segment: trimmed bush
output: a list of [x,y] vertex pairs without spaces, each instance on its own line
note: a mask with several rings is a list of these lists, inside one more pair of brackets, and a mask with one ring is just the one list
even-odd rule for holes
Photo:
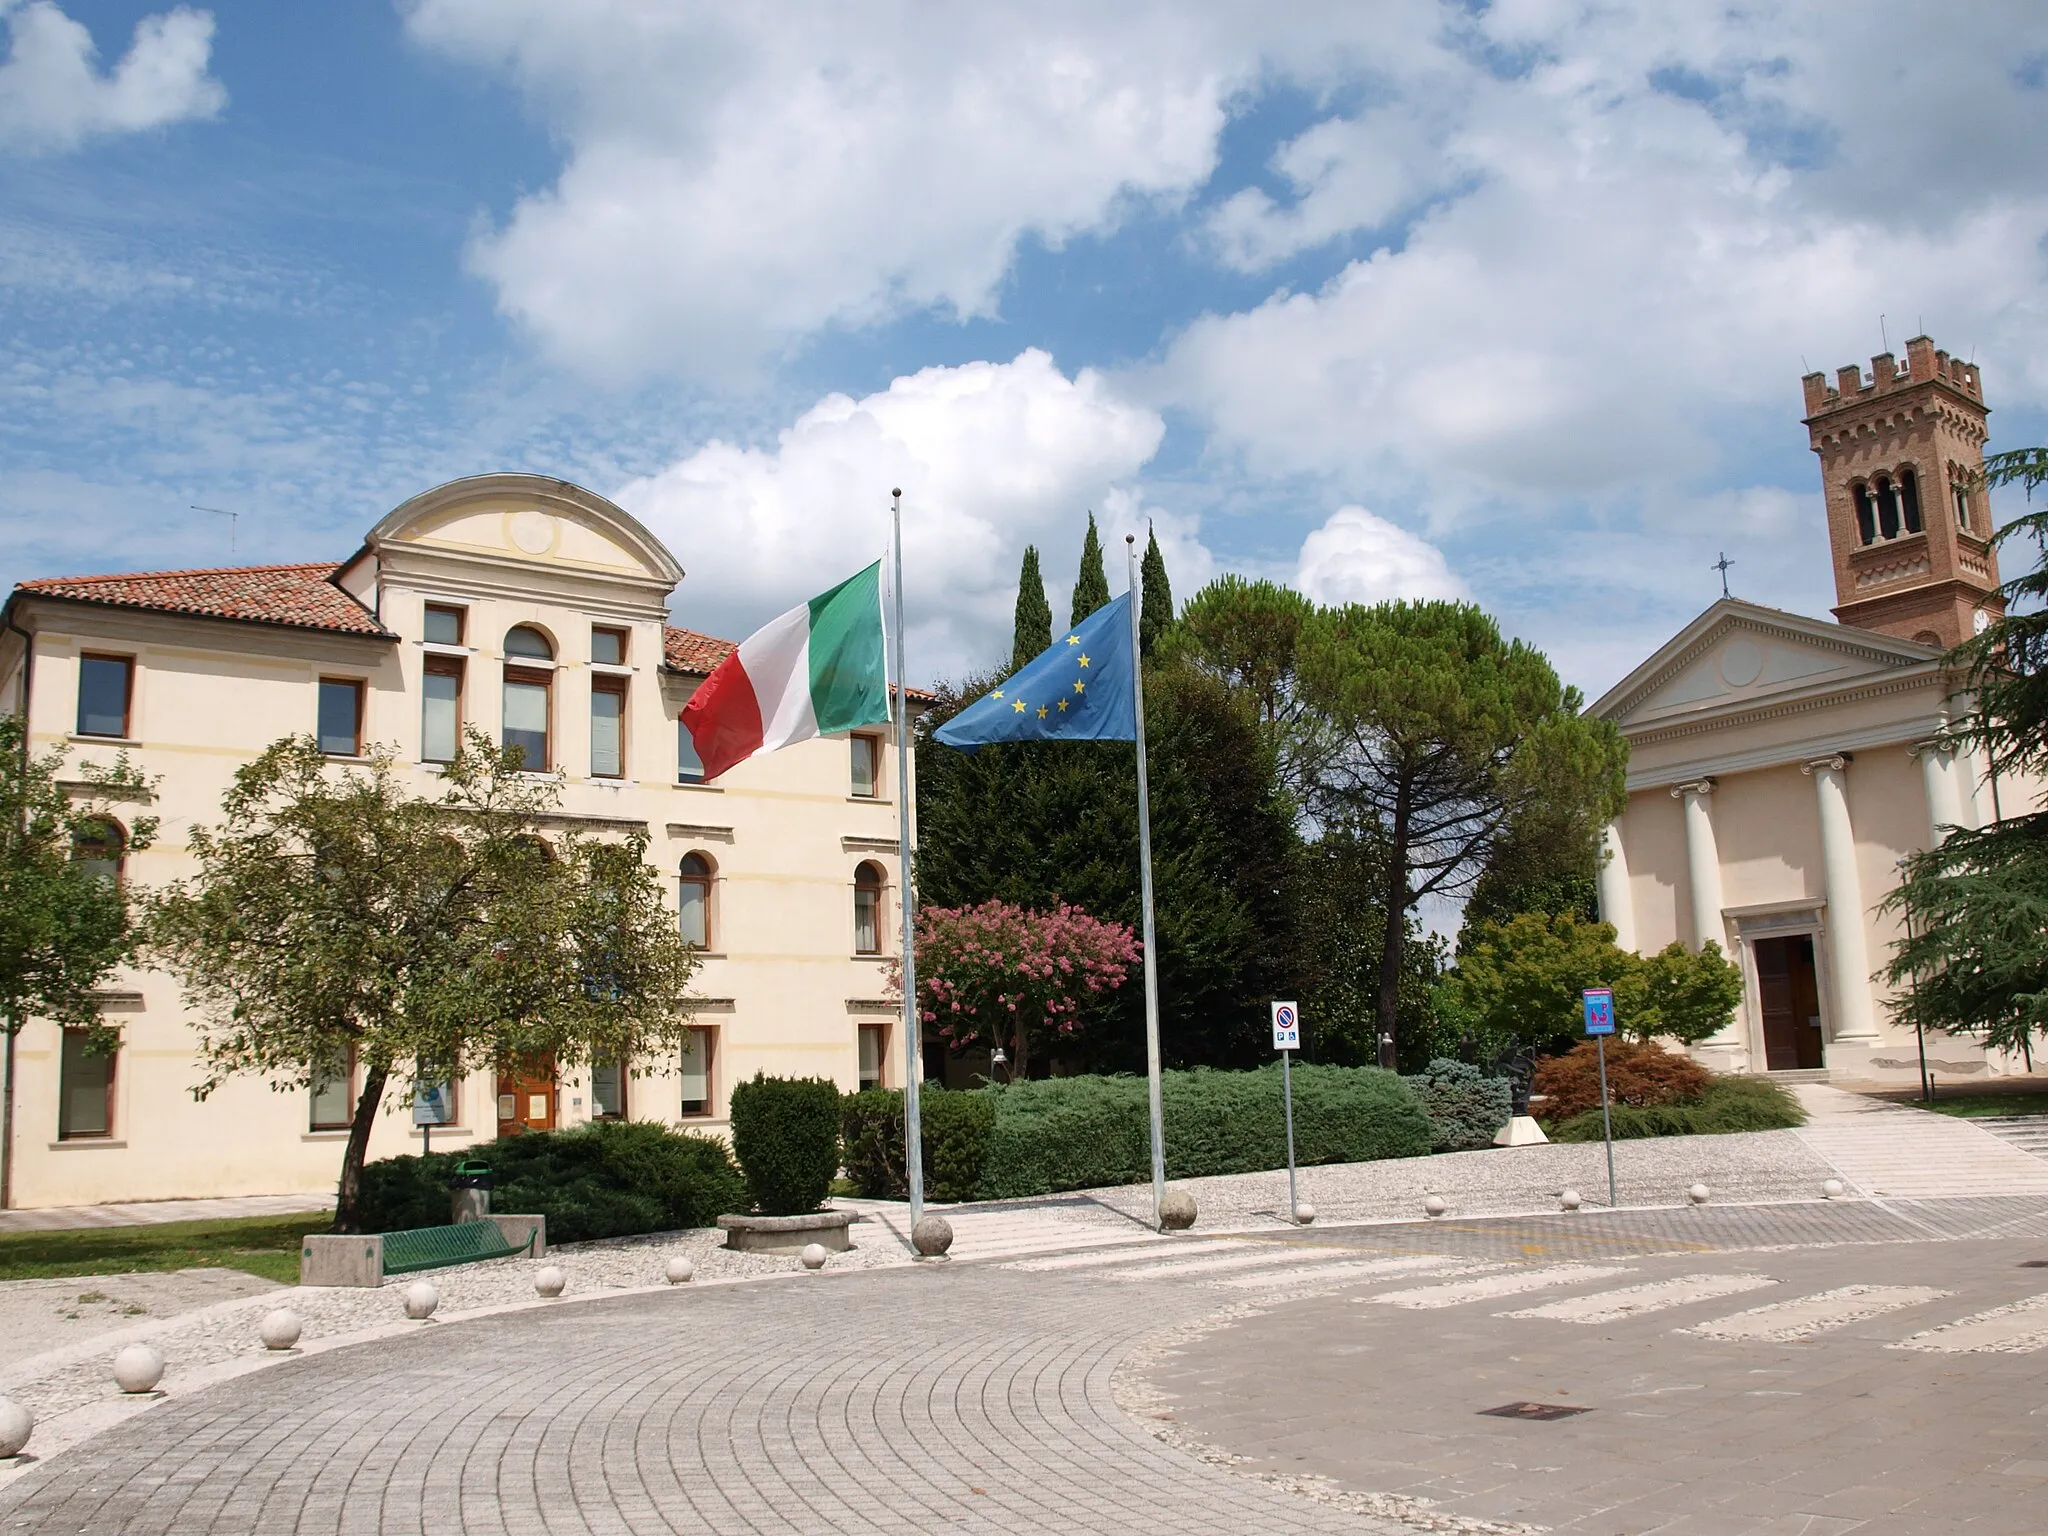
[[725,1146],[717,1141],[642,1122],[600,1123],[567,1131],[528,1132],[460,1152],[389,1158],[367,1164],[363,1171],[364,1230],[375,1232],[448,1224],[450,1213],[450,1180],[457,1162],[474,1157],[493,1169],[493,1210],[547,1216],[549,1241],[570,1242],[713,1225],[719,1215],[746,1207],[747,1190]]
[[[1641,1106],[1617,1105],[1612,1110],[1613,1134],[1617,1140],[1661,1136],[1716,1134],[1794,1128],[1806,1122],[1806,1112],[1782,1086],[1757,1077],[1719,1077],[1712,1080],[1701,1098],[1690,1104]],[[1548,1134],[1556,1142],[1596,1142],[1603,1139],[1602,1115],[1597,1107],[1548,1128]]]
[[[1656,1044],[1610,1039],[1606,1047],[1606,1071],[1611,1104],[1652,1107],[1698,1102],[1714,1079],[1710,1070],[1683,1055],[1666,1050]],[[1595,1042],[1585,1040],[1563,1055],[1546,1058],[1537,1065],[1532,1091],[1546,1099],[1537,1114],[1544,1122],[1565,1121],[1601,1105],[1599,1061]]]
[[750,1081],[736,1085],[730,1100],[731,1143],[756,1209],[763,1215],[796,1215],[818,1210],[829,1192],[840,1162],[840,1094],[835,1084],[824,1078],[771,1078],[759,1073]]
[[[932,1200],[970,1201],[979,1195],[989,1138],[997,1113],[995,1098],[987,1092],[947,1090],[927,1085],[919,1093],[926,1190]],[[901,1199],[908,1193],[903,1140],[904,1108],[900,1090],[870,1089],[841,1099],[842,1157],[849,1178],[863,1197]]]
[[1476,1066],[1446,1058],[1436,1058],[1419,1074],[1403,1079],[1418,1099],[1433,1128],[1432,1152],[1446,1152],[1488,1147],[1511,1116],[1511,1083],[1504,1077],[1487,1077]]

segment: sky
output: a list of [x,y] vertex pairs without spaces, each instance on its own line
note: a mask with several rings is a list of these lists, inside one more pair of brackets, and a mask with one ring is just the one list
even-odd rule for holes
[[570,478],[618,500],[670,544],[689,573],[673,601],[678,623],[737,637],[880,554],[892,486],[904,489],[910,669],[929,681],[1004,659],[1022,548],[1038,544],[1061,616],[1090,510],[1111,540],[1156,529],[1180,597],[1226,570],[1290,582],[1321,602],[1470,598],[1597,696],[1718,596],[1721,552],[1736,596],[1822,616],[1833,599],[1817,471],[1800,422],[1800,375],[1863,360],[1920,332],[1982,367],[1995,449],[2048,442],[2048,8],[2031,3],[1335,3],[707,5],[673,0],[362,0],[348,6],[0,0],[0,578],[345,557],[383,512],[441,480],[511,468]]

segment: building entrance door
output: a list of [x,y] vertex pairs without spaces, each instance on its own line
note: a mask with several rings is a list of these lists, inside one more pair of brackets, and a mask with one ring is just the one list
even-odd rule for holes
[[1816,1069],[1825,1065],[1813,936],[1809,935],[1754,940],[1767,1071]]
[[497,1076],[497,1107],[498,1133],[500,1137],[529,1130],[550,1130],[556,1126],[557,1093],[554,1061],[551,1055],[524,1063],[516,1070],[502,1071]]

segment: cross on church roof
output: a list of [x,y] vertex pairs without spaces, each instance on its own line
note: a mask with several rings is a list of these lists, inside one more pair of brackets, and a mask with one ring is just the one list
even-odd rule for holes
[[1718,560],[1710,568],[1716,569],[1721,574],[1722,594],[1724,599],[1731,597],[1727,577],[1727,573],[1733,562],[1726,556],[1725,552],[1721,552]]

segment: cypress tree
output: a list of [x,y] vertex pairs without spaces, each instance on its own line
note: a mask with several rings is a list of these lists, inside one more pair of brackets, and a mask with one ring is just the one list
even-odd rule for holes
[[1072,595],[1070,627],[1078,626],[1084,619],[1110,601],[1102,548],[1095,519],[1090,510],[1079,571]]
[[1014,674],[1052,644],[1052,614],[1040,570],[1039,556],[1035,546],[1027,546],[1023,555],[1013,629],[1013,648],[1010,670]]
[[1174,608],[1169,581],[1163,557],[1154,531],[1148,529],[1148,545],[1141,562],[1140,654],[1150,655],[1157,637],[1174,621]]

